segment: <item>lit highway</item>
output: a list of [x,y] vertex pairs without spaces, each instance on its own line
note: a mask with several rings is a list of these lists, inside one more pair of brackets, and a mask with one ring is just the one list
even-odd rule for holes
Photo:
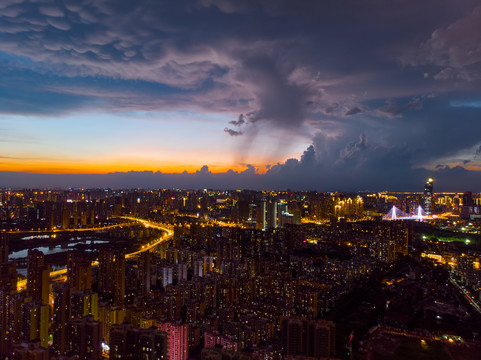
[[[168,241],[173,235],[172,226],[158,224],[147,220],[134,218],[135,217],[121,217],[132,221],[141,223],[144,226],[162,230],[166,232],[163,236],[145,245],[142,245],[139,250],[131,253],[125,254],[126,259],[133,257],[141,253],[149,250],[157,246],[163,242]],[[62,275],[62,281],[67,271],[66,267],[62,269],[50,272],[50,278],[57,278]],[[25,289],[27,281],[26,279],[17,281],[17,290],[21,290]],[[94,266],[98,266],[99,262],[94,260],[91,265]]]
[[466,297],[471,305],[481,314],[481,308],[477,303],[464,288],[459,285],[451,276],[450,278],[450,282],[457,287],[460,292]]
[[36,230],[35,229],[29,230],[18,230],[20,229],[7,231],[8,234],[31,233],[39,234],[42,233],[48,233],[71,232],[82,232],[97,231],[101,231],[119,227],[129,226],[133,226],[133,222],[129,222],[131,223],[124,223],[105,226],[100,227],[86,228],[64,229],[57,229],[45,230],[47,229],[40,230],[42,229]]
[[169,240],[173,235],[172,226],[163,225],[146,220],[142,219],[138,219],[133,217],[121,217],[133,221],[139,222],[143,225],[148,228],[150,227],[156,229],[162,230],[166,232],[166,234],[154,241],[145,245],[142,245],[140,250],[125,255],[126,258],[129,258],[151,249],[155,247],[161,243]]

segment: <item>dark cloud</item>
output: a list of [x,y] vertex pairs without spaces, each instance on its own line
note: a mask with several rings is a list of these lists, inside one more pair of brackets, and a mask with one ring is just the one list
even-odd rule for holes
[[327,106],[320,109],[321,111],[322,112],[327,115],[334,113],[335,110],[339,108],[339,104],[338,103],[334,103],[332,104]]
[[200,170],[196,171],[196,174],[199,175],[209,175],[212,173],[209,170],[208,166],[207,165],[203,165],[205,166],[202,166]]
[[367,112],[370,109],[366,106],[360,105],[354,105],[354,106],[346,108],[344,112],[344,116],[350,116]]
[[477,156],[481,155],[481,145],[479,146],[478,147],[475,151],[475,156]]
[[476,6],[468,14],[452,22],[450,25],[437,28],[432,33],[431,37],[421,45],[420,49],[408,55],[405,59],[409,64],[415,66],[420,65],[433,64],[443,69],[433,78],[440,80],[457,79],[471,80],[480,79],[481,73],[481,49],[479,45],[481,42],[481,6]]
[[250,176],[258,174],[257,173],[256,169],[253,165],[249,164],[246,164],[246,169],[239,174],[244,175]]
[[304,152],[301,157],[300,164],[304,165],[305,166],[309,166],[314,164],[316,160],[315,157],[315,151],[313,145],[310,145]]
[[361,133],[358,141],[355,141],[348,144],[346,146],[342,151],[341,154],[341,159],[347,160],[351,160],[356,159],[364,152],[368,149],[368,141],[365,134]]
[[225,128],[224,131],[225,132],[229,134],[231,136],[237,136],[242,135],[242,132],[227,128]]
[[242,113],[239,117],[239,120],[235,121],[231,121],[228,123],[234,126],[237,126],[238,127],[244,124],[245,122],[242,117],[243,117]]
[[409,110],[421,110],[423,106],[422,101],[418,98],[414,98],[407,103],[403,105],[397,105],[393,99],[388,99],[385,106],[380,108],[376,110],[379,115],[390,117],[401,117],[403,113]]
[[233,125],[238,127],[246,123],[245,116],[244,114],[240,114],[237,121],[230,121],[229,124]]

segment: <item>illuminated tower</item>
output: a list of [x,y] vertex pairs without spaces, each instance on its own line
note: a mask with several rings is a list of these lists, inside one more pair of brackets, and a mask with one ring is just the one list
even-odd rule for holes
[[429,178],[426,183],[424,189],[424,193],[423,197],[424,201],[424,209],[426,213],[428,216],[432,215],[433,203],[434,192],[433,191],[433,179]]

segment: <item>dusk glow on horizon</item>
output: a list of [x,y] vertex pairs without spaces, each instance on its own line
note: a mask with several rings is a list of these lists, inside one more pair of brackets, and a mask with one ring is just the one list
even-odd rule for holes
[[426,177],[434,176],[438,189],[480,191],[481,175],[481,7],[477,0],[405,2],[355,1],[235,1],[227,0],[149,1],[49,1],[5,0],[0,3],[0,187],[62,186],[63,182],[43,174],[85,174],[76,185],[101,186],[87,174],[139,173],[121,183],[127,186],[155,186],[155,181],[145,179],[143,172],[165,173],[158,186],[195,186],[192,175],[206,176],[202,186],[268,188],[370,190],[388,189],[417,191]]

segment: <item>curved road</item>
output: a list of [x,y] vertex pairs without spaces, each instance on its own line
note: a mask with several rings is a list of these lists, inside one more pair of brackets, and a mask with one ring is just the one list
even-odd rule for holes
[[[139,222],[146,227],[150,227],[162,230],[166,232],[163,236],[152,242],[146,245],[144,245],[137,251],[130,253],[124,255],[126,259],[133,257],[141,253],[149,250],[155,247],[163,242],[170,240],[173,235],[172,226],[160,224],[146,220],[132,217],[121,217],[132,221]],[[50,277],[53,278],[62,275],[66,274],[67,270],[66,268],[57,270],[50,272]],[[26,286],[27,280],[25,279],[17,282],[17,290],[23,290]],[[97,261],[93,261],[91,265],[96,266],[100,263]]]

